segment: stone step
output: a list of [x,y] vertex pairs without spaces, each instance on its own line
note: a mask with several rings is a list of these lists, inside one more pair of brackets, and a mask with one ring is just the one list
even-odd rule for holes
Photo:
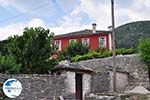
[[116,100],[116,97],[112,95],[106,95],[102,94],[104,95],[100,94],[102,95],[98,94],[94,94],[93,93],[89,94],[88,96],[86,96],[85,100]]

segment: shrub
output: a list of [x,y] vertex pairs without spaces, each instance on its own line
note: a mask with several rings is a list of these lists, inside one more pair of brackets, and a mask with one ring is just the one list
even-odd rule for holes
[[78,55],[83,55],[87,53],[88,53],[89,49],[87,46],[82,45],[82,42],[81,44],[78,40],[77,42],[71,42],[68,47],[67,47],[65,51],[67,55],[68,55],[72,57]]
[[110,51],[104,51],[106,52],[102,52],[103,57],[108,57],[112,56],[112,52]]
[[15,58],[12,56],[11,55],[5,56],[0,55],[0,73],[7,73],[12,74],[16,74],[20,72],[21,64],[17,64]]
[[99,52],[91,51],[86,54],[84,55],[78,55],[74,57],[73,56],[71,60],[74,62],[77,62],[78,61],[91,59],[96,58],[101,58],[108,57],[112,55],[113,54],[109,51],[105,52],[107,51],[103,52]]
[[[89,51],[87,54],[83,55],[76,55],[74,58],[73,56],[71,60],[74,62],[85,60],[96,58],[103,58],[112,56],[112,51],[108,50],[103,50],[105,51],[98,51],[100,52],[93,51]],[[135,50],[133,49],[117,49],[116,52],[116,54],[123,54],[121,55],[131,54],[135,53]]]
[[99,48],[95,51],[100,52],[109,51],[109,49],[107,48]]
[[140,57],[147,65],[148,74],[149,82],[149,87],[150,85],[150,38],[146,38],[148,39],[144,39],[140,41],[138,47],[140,55]]
[[135,49],[129,48],[131,49],[119,48],[121,49],[116,49],[116,53],[117,55],[122,54],[122,55],[131,54],[135,53]]

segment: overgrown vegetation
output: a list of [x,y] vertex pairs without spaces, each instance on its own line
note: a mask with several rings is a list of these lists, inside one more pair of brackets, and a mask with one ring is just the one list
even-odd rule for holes
[[[78,41],[74,42],[76,41],[73,42],[72,41],[66,49],[64,53],[63,53],[65,57],[61,57],[64,58],[68,59],[67,57],[69,56],[72,62],[75,62],[85,60],[96,58],[101,58],[108,57],[112,56],[112,51],[111,51],[106,48],[99,48],[95,51],[88,49],[90,48],[84,45],[82,45],[82,43]],[[136,51],[135,49],[131,49],[119,48],[121,49],[116,49],[116,53],[117,55],[121,55],[132,54],[136,52]]]
[[[87,54],[83,55],[76,55],[74,58],[73,56],[71,60],[74,62],[85,60],[90,59],[97,58],[101,58],[108,57],[112,56],[112,51],[106,50],[102,51],[89,51]],[[136,53],[137,52],[133,49],[128,49],[120,48],[122,49],[117,49],[116,52],[117,55],[123,55]]]
[[54,49],[53,44],[53,35],[55,35],[48,30],[49,29],[45,30],[44,28],[39,27],[37,28],[25,28],[22,36],[21,37],[17,36],[10,37],[7,41],[1,42],[2,47],[0,48],[1,54],[0,59],[3,61],[0,61],[0,72],[3,73],[7,73],[5,72],[12,73],[29,73],[46,74],[50,70],[56,65],[57,61],[51,60],[50,57]]
[[0,72],[3,73],[15,74],[20,72],[21,64],[17,64],[16,61],[16,59],[11,55],[4,56],[0,55]]
[[72,43],[71,41],[65,51],[65,55],[67,56],[70,55],[68,56],[73,57],[77,55],[83,55],[87,53],[88,53],[89,49],[89,47],[84,45],[82,45],[82,43],[78,41],[72,41]]
[[148,39],[144,39],[139,42],[139,46],[138,46],[141,59],[147,64],[148,73],[149,79],[149,87],[150,85],[150,38],[146,38]]
[[[101,58],[108,57],[112,56],[112,51],[109,50],[105,48],[99,48],[99,49],[95,51],[91,50],[89,50],[89,47],[82,45],[82,43],[78,41],[76,42],[71,42],[68,47],[67,47],[65,51],[65,55],[69,56],[71,57],[71,61],[74,62],[85,60],[96,58]],[[135,49],[128,49],[123,48],[119,49],[116,49],[116,54],[118,55],[122,54],[120,55],[132,54],[136,52]]]

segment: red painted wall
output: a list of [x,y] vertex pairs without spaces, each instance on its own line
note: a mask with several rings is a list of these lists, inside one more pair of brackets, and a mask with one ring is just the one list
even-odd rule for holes
[[89,38],[90,49],[95,50],[99,48],[99,37],[104,36],[106,36],[106,47],[109,48],[109,34],[105,34],[107,33],[103,34],[92,34],[94,35],[91,34],[87,36],[83,36],[77,37],[79,36],[73,37],[69,37],[57,38],[55,39],[54,37],[54,40],[61,40],[61,50],[63,50],[68,46],[69,42],[70,39],[74,39],[78,40],[82,42],[82,38]]
[[61,41],[61,50],[65,50],[65,49],[68,45],[69,44],[69,40],[67,39],[60,39]]
[[90,48],[93,50],[94,50],[98,49],[99,45],[99,36],[95,36],[97,35],[89,37]]

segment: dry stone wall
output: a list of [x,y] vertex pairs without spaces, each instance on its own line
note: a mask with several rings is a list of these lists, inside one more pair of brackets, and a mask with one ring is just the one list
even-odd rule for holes
[[[117,69],[122,71],[124,72],[128,72],[130,77],[134,79],[136,79],[142,82],[147,82],[147,74],[145,70],[146,66],[143,61],[140,60],[139,55],[135,54],[131,54],[133,55],[120,55],[116,57],[116,67]],[[112,57],[108,57],[108,58],[99,59],[95,59],[83,61],[77,62],[80,64],[86,67],[94,69],[96,71],[100,68],[104,66],[112,67],[113,64]]]
[[[127,72],[129,77],[129,83],[132,83],[137,85],[141,84],[145,87],[149,86],[148,85],[148,76],[146,70],[145,72],[146,65],[142,60],[141,62],[139,55],[137,54],[134,54],[130,55],[120,55],[116,57],[116,69],[122,72]],[[104,74],[99,74],[92,76],[92,84],[91,89],[92,87],[92,92],[111,91],[109,90],[111,89],[107,86],[110,86],[110,82],[108,81],[111,81],[109,77],[111,74],[106,72],[105,67],[112,69],[113,61],[112,62],[112,57],[108,57],[108,58],[99,59],[95,59],[83,61],[78,62],[78,64],[79,64],[86,67],[91,68],[95,70],[95,72],[99,73],[103,73]],[[123,86],[125,85],[123,81],[123,84],[119,84]],[[99,89],[95,87],[99,86]]]
[[60,96],[64,96],[65,94],[66,85],[65,82],[66,77],[64,76],[60,76],[44,75],[7,75],[1,74],[0,77],[0,83],[4,83],[5,80],[11,78],[15,78],[19,80],[22,84],[23,89],[21,95],[15,99],[13,100],[58,100],[59,95]]

